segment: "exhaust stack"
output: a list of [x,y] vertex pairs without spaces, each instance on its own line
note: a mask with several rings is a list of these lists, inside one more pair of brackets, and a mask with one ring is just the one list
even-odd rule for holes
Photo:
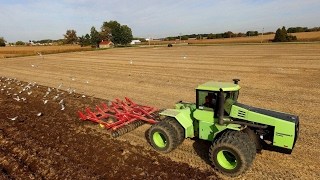
[[218,119],[218,123],[219,125],[223,125],[224,123],[223,119],[224,113],[224,94],[222,88],[220,88],[219,97],[219,104]]
[[239,79],[233,79],[234,83],[235,84],[239,84],[237,83],[241,80]]

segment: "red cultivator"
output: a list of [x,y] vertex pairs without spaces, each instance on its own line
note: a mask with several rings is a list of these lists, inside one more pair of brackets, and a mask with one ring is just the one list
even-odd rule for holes
[[86,106],[86,115],[79,111],[77,112],[82,120],[90,120],[97,123],[101,126],[112,130],[112,136],[115,138],[124,134],[142,125],[146,122],[152,124],[158,123],[158,115],[159,109],[148,106],[139,105],[135,103],[131,100],[125,96],[126,101],[121,101],[117,99],[107,106],[105,103],[101,103],[102,108],[96,106],[97,111],[93,112]]

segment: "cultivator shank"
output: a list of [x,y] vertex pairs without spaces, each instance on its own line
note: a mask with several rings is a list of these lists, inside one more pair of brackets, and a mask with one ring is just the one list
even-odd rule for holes
[[87,114],[85,114],[80,111],[77,112],[82,120],[89,120],[100,124],[101,127],[105,127],[106,129],[110,129],[113,137],[116,138],[126,133],[131,131],[147,122],[148,123],[153,124],[157,123],[159,119],[158,116],[159,109],[154,108],[149,106],[139,105],[135,103],[131,100],[125,96],[125,101],[121,101],[117,99],[108,103],[109,106],[102,102],[101,107],[97,105],[95,110],[97,111],[93,112],[87,107],[85,109]]

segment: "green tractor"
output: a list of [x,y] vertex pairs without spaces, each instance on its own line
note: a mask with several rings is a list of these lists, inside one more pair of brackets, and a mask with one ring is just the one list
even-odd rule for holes
[[290,154],[294,147],[298,137],[299,131],[299,117],[295,115],[254,107],[237,102],[239,94],[240,87],[238,83],[240,79],[233,79],[234,83],[222,82],[207,82],[196,87],[196,103],[186,103],[181,101],[177,102],[175,109],[166,109],[161,112],[162,120],[150,127],[148,134],[148,139],[150,143],[158,152],[165,153],[169,153],[179,146],[183,142],[185,138],[190,138],[197,137],[202,140],[213,141],[209,151],[209,158],[214,168],[223,174],[233,177],[240,175],[246,172],[255,158],[256,153],[264,149]]

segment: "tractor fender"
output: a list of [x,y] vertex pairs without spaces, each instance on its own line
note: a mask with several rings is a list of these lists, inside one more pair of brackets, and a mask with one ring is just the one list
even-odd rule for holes
[[162,115],[175,118],[181,125],[185,130],[185,138],[190,138],[194,137],[194,132],[193,121],[190,116],[191,113],[190,108],[187,108],[183,109],[166,109],[160,113],[158,114]]

